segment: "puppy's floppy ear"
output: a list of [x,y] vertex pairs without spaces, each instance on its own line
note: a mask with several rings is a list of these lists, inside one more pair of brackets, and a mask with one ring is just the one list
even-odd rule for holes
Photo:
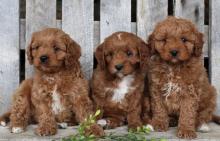
[[155,48],[155,41],[153,33],[148,37],[148,45],[150,50],[150,54],[151,56],[155,54],[156,53]]
[[95,57],[98,63],[98,64],[103,71],[105,69],[105,65],[104,50],[104,43],[100,44],[96,49],[95,53]]
[[65,59],[65,65],[66,67],[70,67],[75,66],[76,63],[79,63],[79,59],[81,55],[81,49],[79,44],[77,44],[72,38],[71,39],[69,35],[65,34],[64,37],[66,48],[66,54],[67,52]]
[[149,46],[143,41],[141,41],[141,44],[138,49],[140,58],[140,66],[141,70],[142,70],[146,71],[148,64],[149,59],[150,57],[150,53]]
[[31,48],[34,38],[34,34],[32,34],[32,37],[30,42],[26,50],[27,58],[29,62],[30,65],[34,64],[33,63],[33,59],[32,50],[32,46]]
[[200,57],[202,54],[204,41],[203,40],[203,34],[199,32],[197,32],[196,35],[196,39],[194,45],[194,54],[196,57]]

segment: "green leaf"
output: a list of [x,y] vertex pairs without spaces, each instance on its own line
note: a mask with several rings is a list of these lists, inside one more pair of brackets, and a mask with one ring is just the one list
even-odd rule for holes
[[99,114],[100,116],[101,111],[102,110],[97,110],[94,116],[97,117]]

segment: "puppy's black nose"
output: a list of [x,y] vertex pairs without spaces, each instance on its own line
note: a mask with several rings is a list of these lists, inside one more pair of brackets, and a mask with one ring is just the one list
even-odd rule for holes
[[170,54],[174,57],[176,57],[178,53],[178,51],[177,50],[174,50],[170,51]]
[[40,61],[43,63],[47,62],[48,58],[48,56],[44,55],[40,57]]
[[115,65],[115,68],[119,71],[123,68],[123,64],[117,64],[119,65]]

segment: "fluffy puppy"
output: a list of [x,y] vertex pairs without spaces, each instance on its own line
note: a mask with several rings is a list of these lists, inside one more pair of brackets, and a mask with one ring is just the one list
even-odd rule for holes
[[[88,94],[89,89],[87,80],[84,77],[80,67],[79,58],[81,55],[80,46],[61,30],[53,28],[49,28],[38,32],[33,33],[30,45],[27,49],[27,54],[29,62],[34,65],[35,71],[34,75],[32,78],[24,80],[14,94],[14,98],[10,112],[10,125],[13,133],[21,133],[29,123],[37,122],[38,126],[36,132],[39,136],[54,135],[57,131],[57,127],[58,125],[65,129],[68,124],[71,125],[82,122],[91,114],[93,113],[93,106]],[[94,123],[89,131],[96,135],[103,135],[103,131],[101,127]],[[2,121],[7,117],[8,113],[2,117]]]
[[[135,128],[142,125],[141,117],[142,107],[144,95],[144,85],[146,64],[142,63],[148,61],[148,49],[145,43],[139,38],[135,35],[131,33],[123,32],[117,32],[106,38],[102,44],[97,47],[95,54],[95,56],[98,62],[98,65],[94,72],[92,79],[92,96],[97,107],[97,108],[102,110],[102,119],[97,122],[108,128],[114,128],[123,125],[128,122],[128,128]],[[146,96],[145,105],[145,106],[149,108],[149,105],[146,106],[148,100]]]
[[149,83],[151,100],[152,112],[153,113],[152,124],[155,130],[160,131],[164,131],[168,130],[169,120],[169,116],[178,116],[178,126],[177,137],[191,139],[196,137],[196,129],[203,132],[207,132],[209,129],[207,123],[212,120],[216,105],[216,91],[214,87],[210,85],[205,68],[204,68],[201,56],[203,45],[203,34],[198,31],[193,23],[184,19],[172,17],[168,17],[167,19],[157,24],[153,32],[150,36],[148,41],[151,48],[151,57],[149,65]]

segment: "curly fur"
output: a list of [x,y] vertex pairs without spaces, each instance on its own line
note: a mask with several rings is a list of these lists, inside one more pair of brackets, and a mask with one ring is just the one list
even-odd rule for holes
[[[69,125],[73,125],[84,121],[86,117],[93,113],[93,105],[88,95],[89,87],[87,80],[84,77],[79,63],[80,51],[80,46],[61,30],[53,28],[49,28],[38,32],[33,33],[30,45],[27,49],[27,54],[29,62],[34,65],[35,73],[32,78],[24,80],[14,94],[14,98],[10,112],[10,124],[12,131],[19,132],[25,129],[28,124],[35,122],[39,124],[36,130],[37,134],[42,136],[49,135],[54,135],[57,131],[57,126],[61,123],[66,123]],[[96,124],[94,124],[92,129],[88,132],[92,132],[96,135],[103,135],[104,133],[101,127]],[[42,56],[46,56],[49,58],[44,62],[40,61]]]
[[[196,129],[212,120],[212,116],[216,106],[216,91],[214,87],[210,85],[205,68],[204,68],[201,57],[203,45],[203,36],[190,21],[184,19],[172,17],[168,17],[167,19],[157,24],[153,32],[150,36],[148,41],[151,49],[151,57],[149,65],[149,84],[150,90],[152,111],[153,115],[152,122],[153,127],[158,131],[164,131],[168,130],[169,120],[171,119],[168,117],[173,115],[178,117],[178,127],[177,136],[181,138],[186,138],[190,139],[196,137]],[[173,50],[177,51],[177,55],[171,55]]]
[[[142,40],[135,35],[130,33],[124,32],[117,32],[105,39],[105,41],[101,45],[96,48],[95,56],[98,62],[98,65],[94,72],[92,80],[92,96],[96,104],[97,108],[101,109],[103,114],[100,118],[106,119],[99,122],[106,124],[106,128],[114,128],[123,125],[128,122],[128,128],[135,128],[142,125],[141,117],[142,109],[142,105],[144,102],[146,107],[145,110],[149,109],[149,102],[147,96],[145,102],[143,101],[144,95],[144,81],[146,73],[145,72],[149,55],[148,47]],[[124,66],[121,70],[116,70],[116,65],[120,65],[119,64]],[[145,118],[146,123],[148,120],[148,116],[146,113]]]

